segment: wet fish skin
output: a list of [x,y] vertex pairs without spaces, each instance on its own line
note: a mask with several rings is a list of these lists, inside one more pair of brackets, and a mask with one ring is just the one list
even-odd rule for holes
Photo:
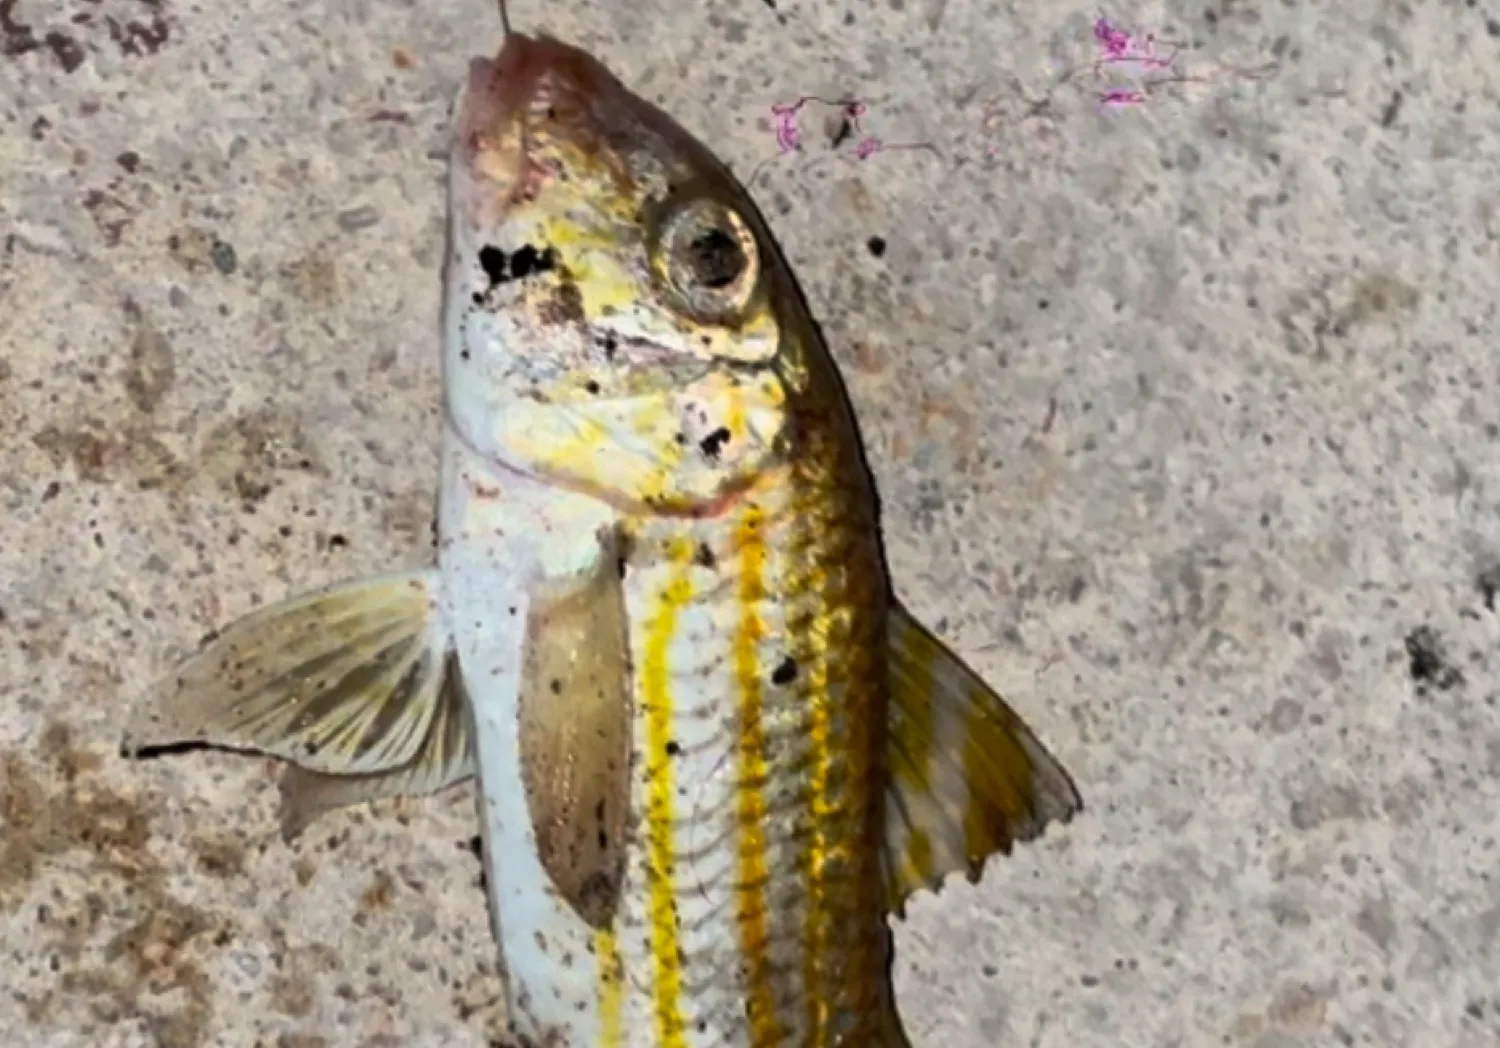
[[877,505],[849,402],[819,331],[765,223],[731,172],[674,121],[626,89],[592,56],[555,40],[510,34],[495,61],[475,61],[456,120],[443,314],[445,411],[437,567],[302,595],[233,624],[145,703],[130,729],[135,753],[187,737],[285,757],[283,829],[290,835],[329,808],[378,796],[431,792],[478,773],[492,924],[504,960],[514,1032],[536,1043],[627,1048],[905,1046],[890,994],[887,920],[912,892],[960,871],[977,878],[986,859],[1079,810],[1075,786],[1010,708],[892,598],[880,546]]
[[[874,497],[847,400],[808,311],[762,220],[731,175],[677,125],[622,87],[596,60],[558,42],[510,36],[496,62],[475,64],[459,120],[446,321],[450,377],[449,416],[461,441],[487,459],[612,506],[625,547],[623,589],[631,679],[629,752],[576,754],[579,763],[633,762],[617,922],[584,942],[579,915],[498,897],[506,943],[546,940],[549,949],[507,959],[518,1016],[534,1039],[560,1029],[569,1043],[638,1045],[874,1044],[898,1028],[888,1010],[883,833],[886,581],[877,538]],[[697,285],[666,247],[693,221],[724,255],[714,282]],[[597,969],[591,995],[575,980],[579,967]],[[567,984],[579,990],[548,1003],[548,991]],[[521,278],[499,267],[525,259]],[[531,792],[532,807],[554,806]],[[523,768],[538,759],[522,747]]]

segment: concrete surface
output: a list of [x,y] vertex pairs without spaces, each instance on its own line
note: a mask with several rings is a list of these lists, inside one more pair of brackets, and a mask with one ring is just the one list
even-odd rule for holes
[[[1152,91],[1146,105],[1100,111],[1091,74],[1093,8],[1080,1],[517,2],[515,19],[583,41],[748,173],[794,260],[850,379],[881,480],[898,589],[1013,698],[1078,777],[1090,809],[1073,827],[917,905],[900,934],[900,1001],[916,1046],[1475,1046],[1500,1044],[1500,649],[1500,390],[1493,327],[1500,282],[1500,7],[1473,0],[1219,0],[1105,10],[1124,28],[1162,28],[1188,44],[1178,69],[1199,78]],[[442,128],[466,58],[499,40],[490,0],[0,0],[0,916],[6,1043],[31,1046],[481,1046],[501,1028],[467,792],[334,816],[292,850],[278,842],[266,764],[212,754],[127,766],[113,755],[122,705],[211,626],[294,588],[426,558],[433,483]],[[939,147],[856,158],[829,147],[829,111],[807,112],[803,156],[777,158],[767,108],[805,93],[864,98],[866,132]]]

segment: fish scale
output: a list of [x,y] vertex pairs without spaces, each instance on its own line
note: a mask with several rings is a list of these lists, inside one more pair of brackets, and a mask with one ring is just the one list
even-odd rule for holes
[[133,711],[122,750],[140,757],[190,740],[281,757],[282,834],[289,839],[323,815],[364,800],[429,794],[475,777],[489,907],[513,1038],[536,1048],[909,1048],[891,993],[888,926],[912,894],[959,872],[977,880],[987,861],[1081,810],[1073,782],[1006,702],[893,597],[883,563],[875,497],[851,407],[826,345],[764,220],[728,169],[671,118],[631,92],[591,55],[553,39],[509,34],[495,60],[473,62],[454,126],[442,330],[444,407],[436,564],[298,594],[232,623],[156,686]]
[[[684,526],[672,519],[632,521],[633,549],[626,589],[637,675],[637,748],[646,755],[632,784],[634,808],[647,812],[642,846],[632,854],[625,895],[649,898],[652,885],[665,885],[677,918],[704,946],[697,951],[660,928],[625,947],[627,969],[651,972],[635,1010],[656,1018],[656,1038],[627,1044],[744,1047],[860,1043],[878,1017],[886,947],[879,917],[880,764],[867,756],[879,752],[886,694],[880,670],[884,577],[877,549],[859,524],[874,514],[862,467],[816,430],[831,423],[826,412],[805,411],[799,427],[810,447],[834,451],[770,473],[725,516]],[[654,816],[676,825],[673,854],[656,842]],[[626,919],[656,929],[644,905]],[[663,705],[671,715],[652,732]],[[705,834],[716,847],[694,849]]]

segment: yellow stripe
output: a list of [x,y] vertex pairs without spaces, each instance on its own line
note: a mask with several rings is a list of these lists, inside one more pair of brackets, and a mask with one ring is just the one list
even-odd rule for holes
[[753,1048],[780,1044],[786,1034],[775,1011],[768,959],[768,922],[765,823],[767,807],[762,787],[767,775],[762,707],[762,691],[759,643],[766,630],[758,609],[765,596],[764,581],[766,555],[761,511],[750,505],[736,529],[738,629],[734,641],[734,670],[740,705],[739,773],[737,803],[739,821],[739,875],[735,895],[736,917],[747,970],[748,1014]]
[[624,1043],[622,1019],[623,987],[623,967],[614,933],[608,930],[601,930],[595,933],[595,955],[599,975],[598,996],[601,1034],[599,1048],[620,1048]]
[[[810,711],[809,734],[811,763],[809,788],[812,824],[804,864],[808,890],[807,922],[803,935],[803,970],[805,999],[810,1030],[820,1033],[829,1029],[829,995],[821,977],[828,962],[833,928],[832,904],[826,883],[825,866],[830,856],[829,824],[836,814],[827,791],[831,767],[830,652],[832,631],[842,624],[842,617],[832,614],[826,602],[820,602],[807,637],[808,646],[805,685],[800,696]],[[828,592],[827,572],[820,563],[812,573],[808,588],[814,593]]]
[[681,966],[674,895],[675,877],[673,788],[672,763],[667,749],[672,740],[673,702],[668,651],[678,624],[678,613],[693,595],[687,564],[693,551],[690,543],[685,551],[674,548],[673,561],[678,566],[657,600],[656,614],[647,627],[641,674],[644,711],[646,719],[648,881],[652,955],[656,972],[654,990],[658,1048],[687,1048],[680,1002],[683,975]]

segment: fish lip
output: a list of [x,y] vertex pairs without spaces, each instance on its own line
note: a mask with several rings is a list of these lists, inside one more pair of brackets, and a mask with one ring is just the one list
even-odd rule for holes
[[511,33],[506,37],[494,60],[476,59],[470,63],[470,89],[481,88],[513,107],[518,99],[524,97],[540,78],[547,66],[547,48],[542,40],[518,33]]
[[541,104],[540,95],[554,96],[563,85],[564,93],[588,95],[595,77],[594,62],[586,53],[544,34],[534,37],[511,32],[493,58],[472,57],[455,121],[449,165],[454,184],[469,201],[468,209],[478,208],[491,221],[501,221],[514,204],[529,197],[542,173],[535,165],[531,110]]
[[[492,58],[475,57],[470,59],[466,82],[456,120],[457,151],[467,166],[473,165],[486,150],[488,143],[499,130],[513,125],[546,69],[545,51],[536,40],[519,33],[511,33],[505,39],[498,53]],[[527,150],[523,130],[521,160],[524,165]]]
[[486,133],[518,113],[534,95],[546,73],[567,69],[569,79],[587,84],[594,76],[592,66],[598,64],[586,53],[545,34],[534,37],[512,31],[506,38],[494,58],[475,57],[470,60],[465,93],[458,124],[461,140],[472,149]]

